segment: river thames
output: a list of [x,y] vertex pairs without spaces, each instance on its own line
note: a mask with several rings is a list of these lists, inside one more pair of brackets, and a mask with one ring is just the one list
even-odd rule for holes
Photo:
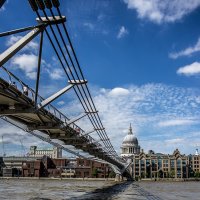
[[200,182],[131,182],[117,183],[113,181],[88,181],[66,180],[40,180],[4,179],[0,179],[0,199],[4,199],[9,200],[13,199],[18,200],[55,200],[75,199],[79,200],[84,199],[105,199],[124,200],[128,199],[145,200],[176,200],[188,199],[193,200],[200,200]]

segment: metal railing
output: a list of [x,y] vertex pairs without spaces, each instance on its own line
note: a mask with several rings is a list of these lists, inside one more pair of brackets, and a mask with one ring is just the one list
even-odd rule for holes
[[[10,84],[10,86],[18,90],[32,100],[33,104],[35,100],[35,91],[22,81],[16,76],[11,72],[3,66],[0,69],[1,69],[6,73],[2,74],[1,72],[1,76],[4,77],[3,79]],[[70,119],[62,113],[56,108],[52,105],[50,104],[43,108],[43,109],[47,111],[59,119],[62,123],[67,125],[67,123]],[[78,134],[77,136],[79,137],[83,137],[85,133],[86,132],[79,127],[79,126],[74,123],[73,123],[68,126],[75,130]],[[89,142],[93,143],[95,142],[96,146],[101,147],[103,146],[99,143],[96,143],[96,141],[89,135],[85,136],[85,138],[90,141]],[[36,103],[40,103],[45,99],[39,95],[38,96],[38,97],[39,102]],[[24,88],[26,88],[26,91],[24,91]]]

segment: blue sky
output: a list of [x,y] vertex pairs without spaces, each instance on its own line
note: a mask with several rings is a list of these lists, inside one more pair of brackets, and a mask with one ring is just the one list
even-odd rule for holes
[[[120,153],[120,147],[122,140],[127,133],[130,122],[141,146],[147,152],[150,148],[157,152],[172,153],[175,148],[179,148],[181,152],[187,154],[195,152],[195,148],[200,146],[200,91],[199,87],[200,83],[200,28],[199,24],[200,18],[200,0],[124,0],[79,0],[67,1],[61,0],[61,11],[67,18],[67,26],[80,63],[86,78],[89,82],[89,86],[109,137],[116,150]],[[45,36],[44,45],[42,71],[42,77],[40,89],[40,95],[46,97],[66,85],[66,80],[48,41]],[[35,17],[27,1],[17,1],[9,0],[0,12],[0,32],[36,24]],[[26,83],[34,88],[37,58],[37,52],[39,39],[37,38],[30,43],[28,47],[21,51],[5,66],[9,69]],[[21,137],[27,149],[31,144],[47,145],[40,141],[7,124],[0,122],[3,126],[0,130],[0,135],[5,135],[7,154],[21,154],[20,143],[17,138]],[[54,104],[69,117],[74,116],[82,111],[74,94],[70,92],[57,100]],[[0,51],[2,52],[23,35],[17,35],[0,39]],[[91,128],[86,118],[78,122],[86,130]],[[15,133],[16,141],[12,142],[13,133]]]

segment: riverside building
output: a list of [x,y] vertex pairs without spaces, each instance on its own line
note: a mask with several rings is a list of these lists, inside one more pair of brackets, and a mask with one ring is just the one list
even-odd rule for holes
[[133,179],[148,178],[185,178],[194,177],[200,174],[200,156],[197,149],[195,155],[190,155],[186,156],[185,154],[181,154],[179,150],[177,149],[171,154],[154,153],[151,149],[147,154],[142,150],[140,150],[140,146],[137,138],[133,133],[131,125],[130,126],[128,135],[126,135],[122,143],[121,147],[122,151],[121,156],[129,162],[131,162],[130,169]]
[[31,157],[35,157],[40,158],[44,156],[44,155],[49,157],[52,158],[62,158],[62,149],[57,147],[54,147],[50,149],[51,148],[47,149],[38,149],[37,146],[32,146],[30,147],[29,156]]

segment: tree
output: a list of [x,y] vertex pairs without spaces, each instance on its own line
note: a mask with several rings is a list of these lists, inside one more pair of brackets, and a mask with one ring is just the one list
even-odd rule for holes
[[93,177],[97,178],[98,174],[98,172],[97,168],[93,168],[92,175]]
[[194,174],[194,177],[199,178],[200,178],[200,172],[196,171]]
[[163,178],[163,171],[161,170],[158,171],[158,176],[159,178]]
[[169,177],[172,178],[176,177],[175,176],[175,170],[171,170],[169,173]]
[[109,174],[109,178],[115,178],[116,175],[114,171],[111,171]]
[[141,174],[141,178],[145,178],[145,173],[143,171]]

